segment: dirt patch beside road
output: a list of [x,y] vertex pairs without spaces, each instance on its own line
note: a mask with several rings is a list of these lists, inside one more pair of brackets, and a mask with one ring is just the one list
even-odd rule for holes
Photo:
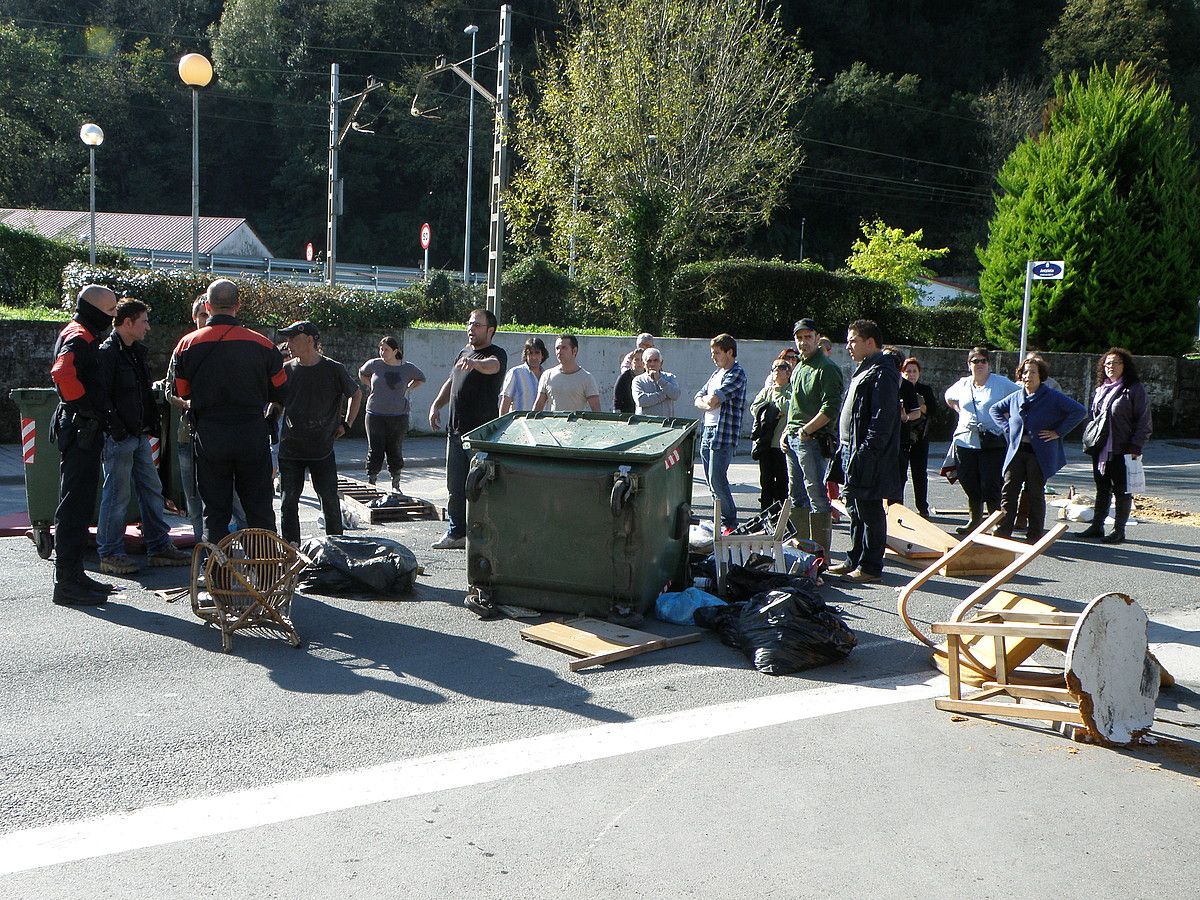
[[1159,498],[1134,495],[1135,506],[1133,514],[1136,518],[1162,522],[1200,527],[1200,513],[1177,509],[1175,501]]

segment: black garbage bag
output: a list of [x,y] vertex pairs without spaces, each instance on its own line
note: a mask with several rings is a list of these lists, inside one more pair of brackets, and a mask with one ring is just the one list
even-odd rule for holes
[[415,556],[408,548],[396,541],[380,537],[333,535],[311,538],[302,544],[301,549],[314,563],[301,574],[300,591],[336,596],[346,596],[366,593],[384,596],[393,596],[410,593],[413,589],[418,567]]
[[814,580],[804,575],[794,575],[738,565],[730,566],[725,581],[724,599],[731,602],[745,601],[763,592],[775,590],[791,590],[812,596],[819,601],[817,594],[817,586]]
[[741,635],[741,647],[759,672],[772,675],[783,675],[822,665],[845,658],[857,644],[856,636],[817,594],[815,588],[795,587],[787,589],[765,591],[752,597],[742,608],[738,623]]
[[739,649],[742,647],[742,637],[739,622],[742,609],[746,603],[733,603],[719,606],[713,606],[698,608],[693,614],[693,619],[698,626],[715,631],[724,645]]

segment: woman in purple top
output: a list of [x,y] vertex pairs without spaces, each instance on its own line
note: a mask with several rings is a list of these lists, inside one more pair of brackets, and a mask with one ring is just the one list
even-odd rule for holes
[[[1147,393],[1138,375],[1133,357],[1126,348],[1112,347],[1102,356],[1097,366],[1096,378],[1097,386],[1091,405],[1091,419],[1104,418],[1106,422],[1104,440],[1089,453],[1092,457],[1096,495],[1092,524],[1079,535],[1086,538],[1101,538],[1104,543],[1117,544],[1125,540],[1125,529],[1132,506],[1132,494],[1127,490],[1125,455],[1139,459],[1152,430],[1151,412]],[[1103,528],[1110,502],[1115,495],[1114,531],[1105,537]]]
[[403,361],[403,353],[395,337],[387,336],[380,339],[379,357],[368,361],[359,370],[359,379],[371,389],[366,408],[365,424],[368,441],[367,475],[369,483],[374,484],[386,458],[391,477],[393,491],[400,492],[400,473],[403,467],[402,445],[404,437],[408,430],[410,412],[409,393],[425,383],[426,377],[416,366]]

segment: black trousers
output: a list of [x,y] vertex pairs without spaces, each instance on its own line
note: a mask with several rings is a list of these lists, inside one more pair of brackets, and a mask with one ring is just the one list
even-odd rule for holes
[[365,426],[368,442],[367,476],[376,476],[383,467],[385,456],[389,472],[393,477],[397,477],[404,466],[403,455],[403,440],[409,428],[410,415],[392,416],[375,415],[368,413],[365,418]]
[[325,533],[331,535],[343,534],[343,523],[337,489],[337,472],[335,452],[330,452],[325,458],[318,460],[302,460],[279,458],[279,470],[282,499],[281,503],[282,535],[286,540],[300,542],[300,527],[298,513],[299,500],[303,490],[306,471],[310,475],[314,490],[320,500],[325,521]]
[[1001,498],[1003,461],[1006,452],[1004,448],[980,450],[958,447],[958,477],[969,500],[972,521],[982,517],[982,511],[985,505],[989,514],[1000,508]]
[[273,503],[272,465],[267,421],[260,416],[253,418],[202,420],[196,428],[196,467],[198,488],[205,512],[205,529],[207,540],[213,544],[228,533],[235,487],[246,515],[247,527],[276,531],[276,522]]
[[777,446],[764,449],[758,462],[760,473],[760,508],[765,510],[775,503],[785,500],[788,496],[788,472],[786,454]]
[[1044,493],[1045,479],[1032,449],[1023,444],[1013,458],[1006,471],[1002,491],[1002,516],[996,528],[997,533],[1011,535],[1021,505],[1022,491],[1024,495],[1028,523],[1027,536],[1032,540],[1044,534],[1046,506]]
[[858,496],[851,490],[844,493],[844,497],[850,518],[851,547],[847,554],[847,563],[871,575],[882,575],[887,533],[887,521],[883,498],[864,498]]
[[902,449],[902,470],[911,469],[911,474],[916,511],[924,517],[928,517],[928,465],[929,443],[927,438],[912,444],[906,451]]
[[66,448],[61,451],[60,472],[60,499],[54,516],[55,558],[56,577],[68,579],[83,573],[83,557],[87,544],[87,533],[95,507],[100,476],[104,435],[98,428],[81,443],[75,427],[71,425],[71,433],[63,437]]

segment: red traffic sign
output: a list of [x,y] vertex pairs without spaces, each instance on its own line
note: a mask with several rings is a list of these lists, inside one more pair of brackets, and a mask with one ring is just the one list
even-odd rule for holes
[[421,248],[426,250],[429,249],[431,241],[431,226],[427,223],[423,223],[420,232],[420,244]]
[[314,259],[314,245],[309,241],[306,245],[305,255],[306,261],[312,262]]

